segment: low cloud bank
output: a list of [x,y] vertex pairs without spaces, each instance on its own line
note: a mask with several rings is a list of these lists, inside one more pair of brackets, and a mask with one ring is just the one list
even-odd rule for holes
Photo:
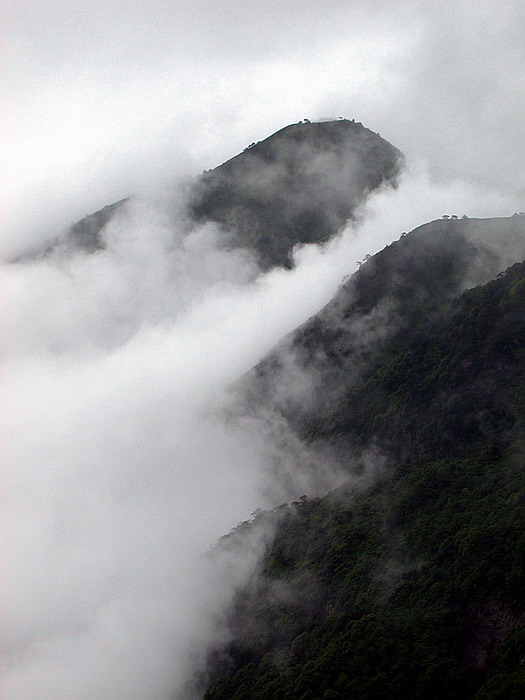
[[[296,251],[297,268],[259,275],[249,252],[221,250],[219,230],[208,225],[186,232],[160,204],[134,200],[105,228],[106,249],[89,254],[73,250],[24,264],[3,265],[2,343],[4,454],[3,537],[5,593],[2,620],[4,653],[3,684],[5,700],[92,700],[153,700],[184,697],[186,684],[209,645],[225,634],[221,617],[233,591],[251,573],[268,533],[264,531],[234,557],[206,559],[208,547],[258,507],[266,507],[336,484],[339,477],[333,464],[321,465],[280,426],[267,427],[252,421],[230,423],[225,417],[226,389],[288,333],[330,300],[344,276],[354,271],[358,262],[414,226],[447,213],[487,216],[511,214],[517,206],[506,194],[475,190],[460,182],[437,188],[419,165],[396,191],[383,190],[369,201],[361,221],[323,248],[308,246]],[[299,463],[312,465],[311,473],[296,469]]]

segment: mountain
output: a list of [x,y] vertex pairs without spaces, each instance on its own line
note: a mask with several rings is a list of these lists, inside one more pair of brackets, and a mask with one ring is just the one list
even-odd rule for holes
[[403,160],[402,154],[385,140],[359,123],[347,119],[327,122],[307,122],[290,125],[270,137],[247,148],[244,152],[201,176],[194,191],[190,209],[193,217],[200,221],[213,221],[221,225],[229,237],[229,245],[247,247],[256,251],[260,265],[264,269],[276,266],[291,267],[291,252],[298,243],[322,243],[337,233],[356,213],[356,209],[368,193],[384,184],[395,185]]
[[[371,191],[383,185],[394,186],[404,160],[402,154],[385,140],[359,123],[347,120],[308,122],[289,125],[214,169],[203,173],[189,189],[186,217],[190,226],[211,221],[221,226],[223,244],[230,248],[237,247],[248,248],[253,251],[262,269],[278,266],[292,267],[291,254],[295,245],[302,243],[321,243],[333,236],[355,215],[357,208]],[[104,246],[102,233],[106,225],[129,199],[123,199],[88,216],[72,226],[40,255],[47,254],[58,247],[81,248],[91,251]]]
[[[369,372],[370,357],[388,342],[392,342],[425,323],[446,304],[467,288],[487,282],[511,264],[525,258],[525,216],[513,216],[505,218],[479,219],[443,219],[424,224],[369,259],[341,287],[331,302],[301,327],[291,334],[238,384],[237,389],[244,410],[272,409],[285,415],[302,435],[317,420],[322,420],[328,411]],[[286,392],[277,389],[283,386],[289,387]],[[293,375],[296,380],[292,383],[288,378]]]
[[[363,262],[326,307],[293,332],[233,387],[232,413],[285,429],[304,449],[308,463],[294,468],[323,473],[325,462],[339,470],[343,484],[332,491],[256,514],[216,545],[234,550],[246,533],[263,527],[269,544],[248,585],[238,591],[228,612],[228,642],[210,650],[208,662],[195,679],[195,687],[206,700],[443,700],[505,700],[525,697],[525,261],[525,216],[489,219],[445,218],[422,225]],[[359,208],[373,188],[394,186],[404,159],[398,150],[357,122],[340,121],[292,124],[199,178],[190,189],[186,212],[187,229],[210,221],[220,227],[224,248],[251,248],[262,270],[291,265],[294,245],[325,242],[359,214]],[[81,220],[43,254],[77,247],[89,252],[104,247],[104,228],[127,204],[123,199]]]
[[[435,221],[420,227],[368,260],[342,287],[332,302],[286,340],[235,387],[249,411],[273,412],[285,417],[310,446],[328,446],[348,475],[346,484],[320,498],[306,498],[282,507],[275,537],[251,583],[238,593],[229,615],[231,642],[227,648],[213,650],[203,677],[207,679],[206,700],[431,699],[517,699],[525,696],[525,470],[525,262],[515,262],[525,257],[525,217],[516,216],[504,219]],[[306,377],[300,393],[281,391],[291,367]]]
[[84,217],[55,238],[50,244],[14,258],[10,261],[15,263],[41,259],[51,254],[69,252],[73,250],[83,250],[89,253],[105,248],[102,234],[105,227],[131,198],[125,198]]
[[82,248],[90,252],[103,247],[103,242],[100,235],[105,226],[112,220],[114,216],[130,199],[125,197],[124,199],[104,207],[100,210],[92,214],[85,217],[70,227],[67,237],[69,241],[77,247]]

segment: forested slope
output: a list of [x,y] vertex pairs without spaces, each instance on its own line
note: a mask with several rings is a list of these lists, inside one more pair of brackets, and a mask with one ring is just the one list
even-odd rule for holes
[[349,475],[359,450],[373,450],[387,462],[375,478],[352,481],[321,499],[303,499],[287,508],[273,543],[251,585],[239,594],[231,614],[232,645],[209,660],[212,682],[206,694],[207,700],[377,698],[434,698],[519,699],[525,695],[525,481],[524,456],[525,381],[525,263],[519,263],[485,285],[468,290],[454,299],[429,305],[429,314],[415,313],[405,331],[388,336],[368,354],[358,380],[349,383],[338,402],[306,428],[309,440],[342,441],[348,448]]
[[337,233],[355,213],[356,208],[371,191],[383,185],[394,185],[405,158],[396,148],[358,122],[346,120],[308,122],[289,125],[266,139],[250,146],[242,153],[201,176],[194,189],[190,209],[191,215],[200,221],[213,221],[221,225],[231,247],[248,247],[256,252],[260,265],[264,270],[276,266],[292,267],[291,253],[295,245],[302,243],[322,243]]
[[[510,265],[525,258],[525,216],[513,216],[508,218],[437,220],[419,227],[370,258],[343,284],[334,298],[327,306],[291,334],[245,377],[238,386],[248,410],[258,410],[261,405],[283,413],[300,433],[316,421],[324,419],[354,386],[359,386],[374,366],[372,356],[388,344],[421,326],[426,334],[429,329],[428,323],[448,303],[468,288],[486,283]],[[296,377],[300,374],[302,392],[275,390],[280,386],[290,386],[289,376],[291,364]]]
[[[245,248],[251,251],[262,269],[278,266],[291,267],[293,246],[303,243],[323,243],[337,233],[355,213],[370,192],[382,186],[395,186],[404,161],[402,153],[381,137],[353,120],[337,120],[319,123],[306,121],[287,126],[188,183],[184,189],[184,205],[176,214],[179,226],[190,231],[192,227],[211,222],[220,226],[219,244],[227,248]],[[58,236],[52,244],[23,258],[30,259],[58,250],[83,249],[89,252],[105,247],[104,228],[130,199],[126,198],[85,217]]]

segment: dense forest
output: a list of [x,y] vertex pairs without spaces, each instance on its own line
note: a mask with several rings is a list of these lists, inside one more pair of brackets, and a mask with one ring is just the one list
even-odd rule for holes
[[[262,403],[283,413],[299,432],[309,431],[316,420],[325,421],[339,401],[346,398],[351,388],[359,385],[375,366],[373,355],[397,339],[404,340],[406,332],[414,333],[420,328],[423,335],[430,329],[428,323],[447,304],[456,298],[467,288],[486,283],[511,264],[525,258],[525,216],[513,216],[499,219],[444,219],[428,223],[407,234],[367,260],[343,285],[328,305],[289,336],[243,380],[239,388],[246,404],[256,409]],[[291,357],[296,370],[302,373],[311,390],[297,397],[290,393],[275,392],[276,385],[285,384]]]
[[[320,377],[330,368],[337,380],[330,401],[302,414],[296,427],[311,444],[339,445],[339,454],[348,471],[348,483],[322,498],[302,499],[282,508],[276,535],[250,585],[238,593],[230,614],[231,645],[213,652],[208,663],[206,700],[279,700],[433,698],[519,699],[525,695],[525,474],[524,469],[525,381],[525,263],[515,264],[487,283],[462,291],[472,275],[491,276],[493,252],[480,249],[460,232],[461,222],[435,223],[441,234],[425,242],[427,256],[421,254],[423,238],[415,231],[364,264],[330,306],[296,332],[282,347],[300,349],[300,361],[320,355]],[[389,320],[397,319],[388,332],[372,334],[367,347],[360,347],[340,318],[366,317],[387,298]],[[247,378],[249,396],[259,386],[270,401],[269,375],[280,368],[277,350]],[[360,474],[359,454],[374,453],[382,466],[374,475]],[[511,217],[503,226],[522,225],[522,217]],[[273,409],[294,412],[281,404]]]

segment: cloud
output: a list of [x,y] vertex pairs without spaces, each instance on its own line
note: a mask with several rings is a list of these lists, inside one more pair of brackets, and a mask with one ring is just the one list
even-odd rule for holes
[[4,695],[10,700],[104,697],[127,700],[166,697],[187,683],[209,644],[225,634],[221,616],[231,594],[249,573],[260,549],[259,539],[241,557],[230,559],[226,570],[214,568],[202,558],[209,545],[255,509],[329,488],[339,479],[333,464],[310,452],[282,422],[245,419],[235,423],[224,419],[225,390],[272,348],[278,340],[314,313],[333,296],[343,276],[353,271],[366,253],[373,253],[409,228],[453,208],[459,213],[504,214],[513,203],[509,195],[475,190],[466,184],[435,185],[425,171],[417,171],[404,179],[398,191],[383,190],[368,201],[368,216],[324,247],[306,246],[296,251],[297,268],[258,275],[250,256],[244,251],[227,252],[217,247],[217,229],[207,226],[187,232],[160,203],[135,199],[105,228],[106,249],[92,254],[66,250],[44,260],[3,266],[3,345],[4,501],[3,505],[4,603],[2,618],[4,653]]
[[[256,555],[251,549],[229,569],[230,578],[201,560],[209,545],[259,506],[274,505],[265,498],[267,458],[260,432],[237,429],[220,418],[223,390],[267,352],[276,340],[313,310],[337,282],[329,268],[319,270],[320,291],[307,295],[299,280],[283,271],[255,280],[253,263],[247,253],[219,250],[215,228],[198,228],[186,236],[156,206],[136,201],[106,228],[107,249],[92,254],[66,250],[44,260],[3,266],[5,298],[2,347],[5,444],[4,555],[4,692],[7,699],[90,697],[126,698],[167,697],[191,674],[190,651],[204,653],[207,643],[225,631],[211,626]],[[272,497],[285,499],[284,486],[272,491]],[[287,487],[295,493],[294,479],[288,478]]]
[[511,189],[523,189],[524,175],[518,144],[524,143],[522,4],[514,0],[499,8],[488,2],[446,2],[437,7],[414,0],[392,3],[330,3],[330,8],[315,2],[261,4],[164,2],[61,3],[45,0],[37,4],[11,0],[5,9],[4,62],[8,65],[3,123],[11,138],[2,144],[6,172],[3,249],[47,237],[91,211],[130,194],[173,187],[179,175],[212,167],[277,129],[304,117],[335,116],[353,117],[379,132],[413,159],[424,158],[442,179],[458,178],[494,185],[499,182]]

